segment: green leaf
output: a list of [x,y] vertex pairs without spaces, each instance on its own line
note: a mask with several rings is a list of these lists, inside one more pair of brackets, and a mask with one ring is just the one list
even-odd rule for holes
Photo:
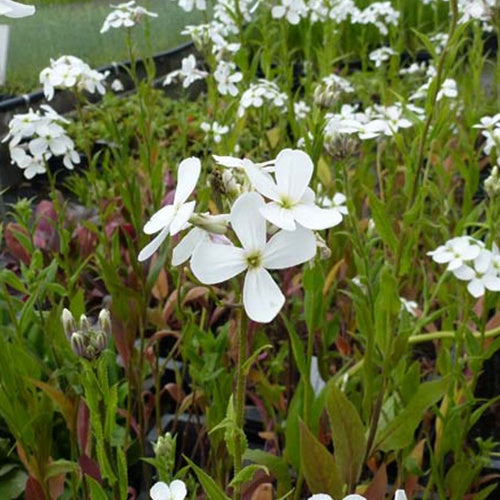
[[215,482],[212,478],[201,469],[194,464],[190,459],[185,456],[183,457],[194,471],[197,477],[205,492],[210,500],[231,500],[224,492]]
[[448,383],[448,379],[442,379],[421,384],[416,393],[410,400],[407,406],[383,429],[379,430],[376,437],[374,449],[380,449],[384,451],[394,451],[402,449],[410,445],[413,439],[415,430],[421,421],[424,413],[430,406],[436,403],[442,398],[445,393]]
[[108,496],[100,484],[96,480],[89,476],[85,474],[85,479],[90,489],[90,496],[91,500],[108,500]]
[[25,491],[25,487],[28,476],[25,472],[14,465],[14,467],[7,472],[1,473],[0,486],[0,498],[4,500],[13,500],[18,498]]
[[324,493],[328,494],[334,498],[342,498],[342,481],[334,458],[309,430],[304,423],[300,420],[300,428],[301,468],[308,486],[312,493]]
[[246,460],[265,466],[269,469],[271,473],[277,480],[277,496],[284,495],[291,490],[291,480],[288,466],[282,458],[259,449],[247,449],[243,457]]
[[67,460],[63,459],[59,459],[50,463],[47,468],[44,479],[46,480],[52,477],[57,476],[68,473],[76,472],[80,471],[80,467],[77,463]]
[[287,315],[282,314],[281,316],[283,320],[288,333],[290,338],[294,359],[300,374],[304,381],[310,380],[309,378],[305,353],[305,347],[299,337],[296,331],[295,326],[286,316]]
[[269,476],[269,470],[266,466],[258,464],[253,464],[245,467],[241,470],[239,472],[232,480],[229,484],[229,486],[234,487],[249,481],[251,480],[257,471],[262,470]]
[[397,324],[395,320],[399,313],[401,306],[398,290],[398,285],[394,275],[393,267],[386,263],[381,270],[379,278],[380,283],[378,293],[375,302],[375,339],[378,346],[382,352],[387,352],[389,346],[390,338],[394,331],[394,325]]
[[307,268],[304,272],[302,283],[305,291],[304,302],[304,311],[307,327],[309,332],[315,332],[319,327],[324,317],[323,310],[324,306],[324,302],[322,294],[325,280],[323,272],[320,265],[317,263],[311,268]]
[[242,368],[246,376],[249,372],[252,365],[260,354],[261,354],[261,352],[267,349],[272,349],[272,344],[267,344],[262,346],[255,350],[245,362]]
[[397,253],[398,241],[391,224],[393,218],[389,216],[384,205],[373,192],[367,189],[366,192],[369,198],[371,212],[377,231],[385,244],[391,249],[393,253]]
[[362,468],[366,452],[366,446],[367,446],[364,427],[360,417],[355,407],[333,381],[329,384],[326,400],[327,411],[329,416],[334,447],[334,453],[341,479],[352,489],[357,484]]
[[286,446],[284,452],[285,459],[298,471],[300,468],[300,438],[299,423],[300,415],[302,415],[304,403],[304,385],[301,379],[290,403],[286,422],[285,435],[285,440]]

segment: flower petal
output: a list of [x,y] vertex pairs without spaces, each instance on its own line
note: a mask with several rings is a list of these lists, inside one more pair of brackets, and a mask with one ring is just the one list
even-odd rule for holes
[[312,176],[314,168],[311,158],[304,152],[299,150],[285,149],[278,154],[276,159],[275,168],[276,181],[279,193],[286,193],[292,200],[297,201],[301,199],[305,191],[308,186]]
[[153,500],[163,500],[167,498],[170,498],[170,490],[169,486],[165,483],[161,481],[156,483],[155,483],[150,490],[150,495],[152,499]]
[[147,234],[153,234],[164,228],[169,227],[171,223],[174,216],[174,209],[173,205],[166,205],[158,210],[149,220],[145,225],[143,231]]
[[207,232],[197,227],[194,227],[183,237],[173,250],[172,259],[172,265],[177,266],[187,261],[192,255],[197,246],[207,237]]
[[258,193],[250,192],[242,195],[236,200],[232,208],[230,217],[231,225],[242,245],[247,250],[252,250],[263,249],[266,243],[266,221],[259,211],[264,205],[264,200]]
[[475,278],[468,283],[467,288],[469,292],[473,297],[478,298],[483,295],[484,295],[485,291],[485,287],[481,280]]
[[470,267],[466,265],[461,265],[461,266],[457,268],[452,271],[455,277],[460,280],[465,281],[469,281],[473,279],[476,275],[475,271]]
[[169,231],[169,227],[165,227],[148,245],[141,250],[138,256],[138,261],[143,261],[148,259],[158,248],[168,235]]
[[260,193],[267,198],[276,201],[280,200],[276,185],[273,180],[270,174],[266,173],[260,168],[254,165],[252,162],[244,160],[244,170],[254,188]]
[[394,496],[394,500],[407,500],[407,496],[406,495],[405,490],[401,489],[397,489],[395,492]]
[[191,260],[191,269],[193,273],[199,281],[205,284],[216,284],[227,280],[237,275],[246,269],[247,265],[244,255],[244,250],[237,247],[206,242],[202,242],[194,251]]
[[332,227],[339,224],[342,220],[342,217],[336,208],[330,209],[324,209],[312,204],[305,204],[301,203],[292,208],[293,215],[296,221],[300,223],[304,227],[315,230],[320,230]]
[[178,170],[177,185],[174,197],[174,205],[184,203],[196,187],[201,171],[201,163],[199,159],[195,157],[191,157],[182,161],[179,166]]
[[271,276],[263,267],[253,269],[249,269],[245,277],[243,292],[243,301],[245,310],[249,318],[256,322],[267,323],[274,319],[281,309],[285,302],[285,298],[280,289]]
[[262,266],[268,269],[283,269],[297,265],[307,261],[314,257],[316,253],[316,238],[311,230],[299,226],[295,231],[280,231],[273,236],[266,245],[263,255]]
[[174,500],[184,500],[184,499],[187,495],[187,490],[186,486],[184,482],[180,480],[175,480],[171,482],[169,486],[171,495],[172,496]]
[[499,277],[492,273],[487,273],[482,277],[482,281],[486,289],[487,289],[491,291],[500,291],[500,277]]
[[279,228],[283,229],[287,231],[293,231],[296,229],[296,225],[292,211],[292,210],[284,208],[278,204],[274,202],[270,202],[261,208],[260,211],[261,215],[267,220]]
[[170,227],[170,234],[173,236],[183,229],[189,220],[194,211],[196,201],[192,201],[180,205],[171,222]]

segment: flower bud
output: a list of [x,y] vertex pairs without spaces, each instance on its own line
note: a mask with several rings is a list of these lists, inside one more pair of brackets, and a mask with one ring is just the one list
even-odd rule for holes
[[71,335],[70,342],[71,346],[73,350],[77,356],[87,357],[87,340],[84,335],[80,332],[75,332]]
[[64,307],[61,318],[63,326],[64,331],[67,338],[69,340],[71,339],[71,335],[76,331],[76,323],[73,316],[69,310],[65,308]]
[[109,310],[103,308],[100,312],[98,319],[98,324],[100,328],[105,334],[108,338],[111,334],[111,320]]
[[336,161],[343,160],[352,157],[359,153],[360,145],[360,141],[356,138],[348,134],[327,134],[324,139],[324,147],[327,153]]
[[91,337],[91,342],[93,346],[95,346],[97,353],[101,352],[106,349],[108,342],[108,336],[106,332],[102,330],[97,330],[92,332]]
[[316,243],[317,247],[319,250],[320,259],[322,260],[326,260],[330,258],[332,253],[330,248],[327,245],[324,239],[317,233],[315,233],[316,239]]
[[227,233],[228,223],[229,220],[228,215],[224,214],[216,215],[215,216],[207,214],[193,214],[189,221],[194,225],[210,233],[215,234],[223,234]]
[[317,106],[328,109],[332,107],[335,102],[336,102],[339,95],[338,89],[335,88],[335,86],[330,84],[325,86],[320,84],[315,88],[314,95],[314,101]]
[[495,165],[492,169],[490,174],[488,178],[484,182],[484,189],[491,200],[500,196],[500,174],[498,166]]
[[80,331],[84,332],[88,332],[88,331],[90,328],[90,324],[85,314],[82,314],[80,317],[79,325],[80,327]]

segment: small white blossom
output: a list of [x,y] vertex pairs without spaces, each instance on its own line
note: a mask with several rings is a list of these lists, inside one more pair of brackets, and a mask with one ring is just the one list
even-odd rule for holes
[[210,124],[206,122],[202,122],[200,126],[203,131],[209,136],[213,137],[214,143],[220,143],[223,135],[227,134],[229,131],[229,127],[220,125],[218,122],[214,121],[214,122]]
[[208,74],[207,72],[197,69],[197,64],[195,56],[191,54],[187,57],[182,59],[181,65],[181,69],[170,72],[166,77],[164,81],[164,85],[171,85],[174,81],[181,80],[184,88],[188,88],[191,84],[197,80],[204,79]]
[[238,89],[235,84],[239,82],[243,79],[242,73],[236,71],[236,66],[234,63],[221,60],[218,64],[216,69],[214,72],[214,78],[217,83],[217,89],[221,95],[227,95],[236,96],[238,93]]
[[187,490],[186,486],[184,482],[180,480],[174,480],[168,485],[161,481],[154,484],[150,490],[150,496],[152,500],[184,500],[187,495]]
[[111,28],[130,28],[136,25],[140,21],[141,17],[146,16],[154,18],[159,16],[158,14],[148,11],[144,8],[135,4],[135,0],[116,5],[110,5],[114,10],[107,16],[100,31],[101,34],[107,32]]

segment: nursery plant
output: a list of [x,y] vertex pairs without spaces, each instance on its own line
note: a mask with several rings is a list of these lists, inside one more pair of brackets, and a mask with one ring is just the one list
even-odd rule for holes
[[[153,60],[138,47],[149,46],[147,23],[156,16],[153,2],[114,5],[96,37],[119,31],[131,62],[126,68],[135,90],[124,95],[120,82],[70,54],[50,60],[40,76],[47,103],[12,117],[4,142],[13,165],[38,189],[35,197],[14,202],[0,232],[0,498],[42,499],[297,499],[486,499],[498,496],[498,388],[500,273],[500,62],[498,54],[500,7],[494,0],[421,0],[376,2],[355,0],[179,0],[182,10],[200,10],[204,24],[186,26],[182,33],[194,42],[193,53],[168,75],[156,75]],[[50,104],[56,92],[73,93],[75,111],[62,116]]]

